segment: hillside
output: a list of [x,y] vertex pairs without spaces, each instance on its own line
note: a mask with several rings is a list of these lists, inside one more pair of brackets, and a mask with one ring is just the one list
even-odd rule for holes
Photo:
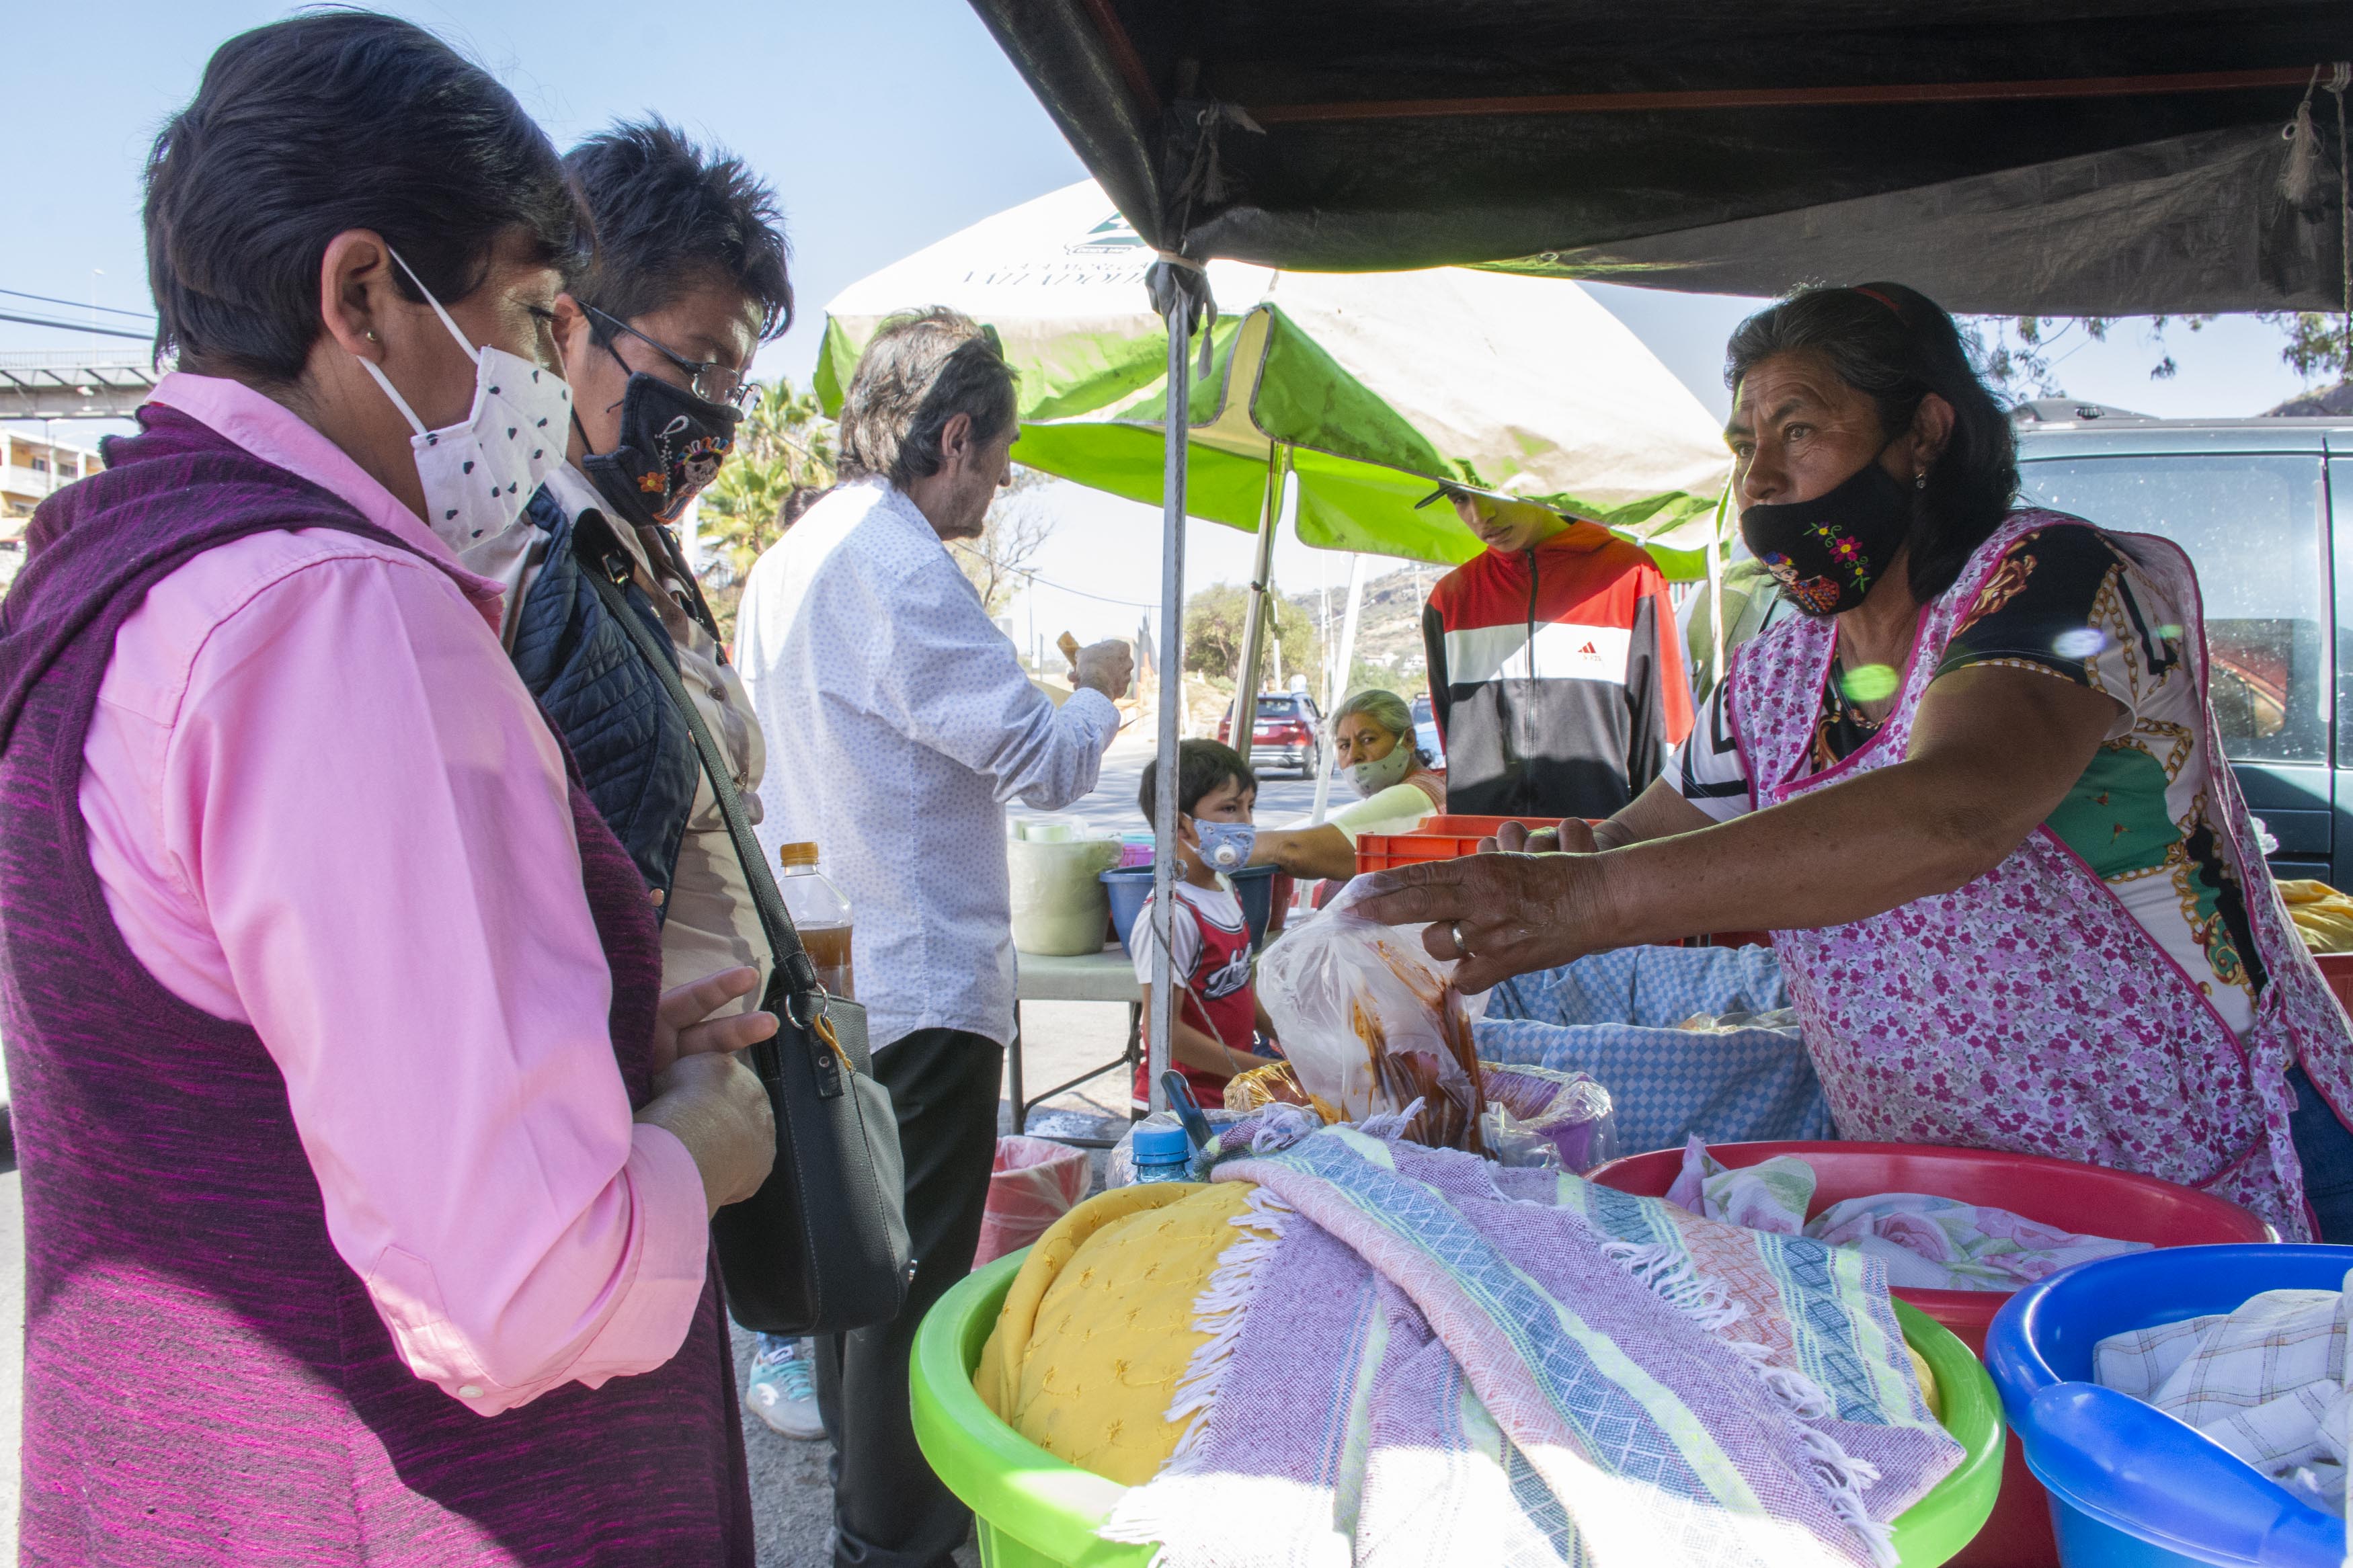
[[[1443,573],[1440,567],[1408,564],[1366,581],[1355,654],[1361,679],[1347,683],[1353,688],[1373,679],[1409,696],[1422,689],[1426,663],[1421,635],[1421,613],[1430,588]],[[1319,625],[1324,647],[1336,650],[1345,608],[1345,586],[1335,584],[1328,598],[1328,624],[1322,619],[1325,609],[1324,596],[1313,590],[1286,595]]]

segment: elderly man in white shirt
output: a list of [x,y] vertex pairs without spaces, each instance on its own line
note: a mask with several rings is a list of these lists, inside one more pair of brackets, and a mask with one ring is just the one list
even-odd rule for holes
[[909,1425],[908,1363],[914,1329],[925,1310],[970,1269],[992,1165],[1003,1051],[1012,1028],[1015,993],[1004,801],[1054,809],[1092,790],[1133,671],[1127,645],[1107,641],[1081,651],[1074,695],[1058,709],[1032,685],[949,552],[949,542],[978,536],[997,489],[1008,481],[1018,416],[1012,374],[982,327],[937,308],[889,321],[863,354],[839,423],[841,486],[820,500],[753,568],[739,611],[735,652],[767,744],[763,842],[814,841],[853,910],[858,999],[867,1007],[876,1075],[894,1096],[906,1165],[906,1216],[919,1268],[899,1320],[818,1345],[818,1403],[838,1453],[836,1563],[845,1568],[944,1568],[966,1534],[969,1515],[923,1463]]

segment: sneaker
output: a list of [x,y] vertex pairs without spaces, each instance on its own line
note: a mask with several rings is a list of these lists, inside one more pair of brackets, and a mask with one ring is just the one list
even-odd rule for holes
[[750,1369],[745,1401],[771,1429],[794,1439],[816,1439],[825,1435],[815,1394],[812,1347],[807,1340],[761,1333]]

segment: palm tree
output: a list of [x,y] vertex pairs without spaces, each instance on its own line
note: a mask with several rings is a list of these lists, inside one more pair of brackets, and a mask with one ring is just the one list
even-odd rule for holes
[[788,378],[780,377],[762,389],[736,432],[735,447],[702,500],[698,531],[707,563],[702,573],[705,593],[725,637],[732,641],[734,613],[744,581],[760,554],[783,534],[782,510],[796,490],[826,488],[835,481],[835,425],[825,416],[815,394],[797,390]]

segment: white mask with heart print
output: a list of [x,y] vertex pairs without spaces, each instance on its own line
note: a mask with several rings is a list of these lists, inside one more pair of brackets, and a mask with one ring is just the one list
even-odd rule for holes
[[476,394],[467,420],[440,429],[427,429],[377,363],[363,357],[359,361],[411,425],[413,457],[425,498],[427,525],[455,552],[501,532],[518,518],[547,474],[565,460],[570,417],[569,387],[559,374],[501,349],[474,346],[406,262],[394,252],[394,258],[410,277],[439,319],[477,365]]

